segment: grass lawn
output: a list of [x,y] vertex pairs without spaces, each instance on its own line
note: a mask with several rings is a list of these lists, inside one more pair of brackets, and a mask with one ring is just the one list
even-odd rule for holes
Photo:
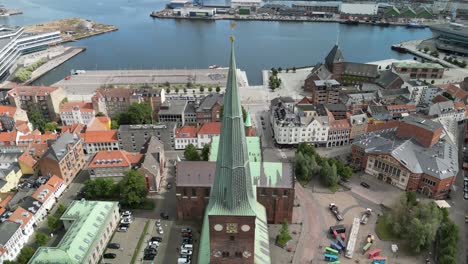
[[380,216],[378,220],[378,222],[376,226],[376,233],[379,238],[384,241],[397,239],[392,232],[391,227],[386,221],[386,218],[382,216]]

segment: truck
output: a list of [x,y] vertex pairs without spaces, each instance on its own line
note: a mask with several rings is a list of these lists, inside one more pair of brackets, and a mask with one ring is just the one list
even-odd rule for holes
[[360,223],[364,225],[367,224],[368,220],[372,213],[372,209],[368,208],[367,208],[365,212],[363,214],[361,218],[361,219]]
[[329,208],[330,210],[335,216],[338,221],[342,221],[343,219],[343,218],[340,213],[338,208],[334,203],[330,203]]

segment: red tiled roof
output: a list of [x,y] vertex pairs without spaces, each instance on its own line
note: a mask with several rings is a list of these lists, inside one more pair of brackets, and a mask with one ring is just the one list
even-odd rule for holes
[[0,215],[4,213],[6,210],[5,208],[1,207],[0,208]]
[[88,168],[97,168],[120,167],[128,167],[132,165],[132,164],[136,164],[143,158],[144,154],[134,153],[130,153],[126,151],[120,150],[113,150],[111,151],[103,151],[97,152],[89,164]]
[[12,141],[16,143],[17,132],[16,131],[13,131],[9,132],[0,132],[0,142],[8,142]]
[[432,101],[434,103],[438,103],[442,102],[449,101],[449,99],[442,95],[438,95],[434,97]]
[[13,106],[0,105],[0,115],[4,115],[13,116],[16,112],[16,110],[17,108]]
[[74,110],[75,109],[79,109],[81,113],[82,112],[92,112],[94,111],[93,106],[93,104],[89,102],[65,102],[67,103],[62,103],[60,107],[60,112],[70,112]]
[[13,192],[9,192],[5,193],[0,193],[0,199],[1,197],[0,203],[0,207],[6,207],[6,206],[8,203],[13,197],[15,193]]
[[207,122],[202,125],[198,132],[198,134],[204,134],[215,135],[219,135],[221,132],[221,122]]
[[55,134],[51,132],[46,132],[43,134],[35,134],[37,133],[27,135],[23,135],[19,137],[18,141],[18,145],[20,146],[24,146],[30,144],[47,144],[47,141],[57,139],[57,134]]
[[74,124],[67,126],[62,126],[62,133],[68,132],[77,134],[82,132],[84,130],[85,126],[85,125],[78,123],[74,123]]
[[183,126],[183,127],[177,128],[176,131],[176,138],[193,138],[197,137],[198,126]]
[[300,104],[311,104],[312,102],[309,98],[305,97],[304,97],[297,103]]
[[42,86],[17,86],[9,91],[8,93],[9,95],[14,97],[19,96],[44,96],[51,93],[60,88],[56,87]]
[[45,185],[49,186],[53,191],[55,191],[59,188],[62,183],[63,185],[63,180],[59,177],[55,175],[52,175],[50,179],[47,181]]
[[397,128],[399,126],[400,122],[397,120],[392,120],[382,123],[373,124],[369,124],[367,128],[367,133],[377,131],[393,128]]
[[84,134],[84,139],[85,143],[90,143],[109,142],[116,142],[118,141],[117,134],[118,130],[105,130],[103,131],[86,131]]
[[333,130],[351,129],[351,127],[348,119],[343,119],[341,120],[337,120],[333,121],[330,125],[330,129]]
[[98,131],[109,130],[108,125],[109,122],[111,121],[109,117],[103,116],[99,117],[97,117],[92,120],[87,126],[86,130],[89,131]]
[[21,207],[18,207],[8,219],[9,221],[19,223],[21,224],[21,228],[24,229],[24,228],[32,218],[32,213]]
[[18,157],[18,161],[22,162],[28,166],[32,168],[33,167],[37,164],[37,160],[32,157],[29,153],[29,149],[28,149],[22,153],[23,154]]
[[456,109],[465,108],[465,104],[462,102],[454,102],[454,108]]
[[454,97],[459,99],[462,100],[467,97],[468,97],[468,92],[465,91],[453,84],[441,84],[443,85],[438,85],[436,86],[443,89]]
[[33,198],[43,203],[44,202],[53,194],[54,190],[50,186],[46,185],[41,185],[40,187],[36,189],[36,191],[30,196]]

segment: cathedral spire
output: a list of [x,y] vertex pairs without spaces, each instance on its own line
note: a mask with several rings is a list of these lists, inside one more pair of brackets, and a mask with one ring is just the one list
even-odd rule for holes
[[222,124],[216,168],[216,175],[211,193],[210,206],[211,207],[210,214],[241,215],[255,215],[254,207],[256,203],[250,171],[250,167],[245,135],[245,131],[240,100],[236,70],[237,72],[234,51],[234,38],[230,37],[231,43],[230,63],[224,100]]

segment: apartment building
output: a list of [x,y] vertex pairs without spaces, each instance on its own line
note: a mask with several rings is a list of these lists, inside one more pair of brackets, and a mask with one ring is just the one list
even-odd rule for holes
[[93,107],[92,103],[88,102],[66,102],[61,104],[60,109],[60,117],[64,125],[71,125],[75,123],[78,123],[86,125],[90,123],[94,118],[96,114]]
[[17,86],[9,91],[7,94],[8,99],[10,104],[18,108],[20,108],[30,113],[40,111],[46,120],[58,120],[60,117],[60,105],[63,101],[65,97],[65,93],[62,89],[58,87],[36,86]]
[[272,125],[275,140],[278,145],[296,145],[302,143],[311,143],[317,146],[325,146],[328,138],[328,132],[330,123],[328,110],[325,108],[323,104],[318,105],[306,104],[299,104],[295,105],[290,102],[284,102],[281,98],[277,98],[272,101],[270,109],[270,121]]
[[159,111],[158,114],[158,118],[160,122],[174,122],[178,124],[180,126],[184,126],[185,124],[185,112],[188,102],[184,100],[168,100],[161,106]]
[[196,102],[196,119],[198,124],[201,124],[209,122],[221,122],[221,116],[220,112],[222,107],[224,98],[224,94],[215,93],[211,93],[206,96],[199,102]]
[[68,132],[62,134],[55,142],[51,142],[49,148],[40,160],[39,162],[39,166],[43,175],[56,175],[62,179],[63,179],[64,183],[68,185],[85,165],[85,155],[83,149],[83,140],[76,135]]
[[60,256],[61,262],[68,263],[83,263],[94,264],[99,263],[110,239],[120,220],[119,207],[117,202],[94,201],[79,200],[81,201],[73,201],[60,219],[62,220],[66,231],[65,235],[55,247],[39,247],[28,263],[30,264],[51,263],[57,260],[57,256]]
[[182,127],[178,128],[177,127],[174,141],[175,149],[178,150],[184,149],[190,144],[194,145],[196,148],[198,145],[198,140],[197,133],[200,127],[196,126],[184,126]]
[[[0,131],[11,131],[16,130],[16,129],[18,122],[23,123],[21,122],[25,122],[28,127],[29,120],[26,111],[23,110],[19,108],[12,106],[0,105]],[[31,129],[31,127],[28,128]]]
[[150,125],[120,125],[118,132],[118,136],[119,148],[126,151],[131,152],[139,152],[143,149],[152,136],[163,142],[166,150],[174,149],[174,141],[176,130],[177,123],[160,123],[162,124]]
[[[6,221],[6,219],[2,219],[0,222],[0,262],[2,263],[7,260],[10,261],[14,260],[18,256],[21,249],[24,244],[23,233],[22,234],[21,224],[16,222]],[[0,216],[4,215],[6,211],[4,208],[0,208]]]
[[100,151],[106,151],[119,150],[118,135],[118,130],[104,130],[100,131],[87,131],[81,135],[84,141],[84,149],[87,154],[93,154]]
[[153,111],[158,111],[160,107],[165,101],[165,89],[158,90],[150,89],[138,89],[116,88],[98,88],[96,91],[91,100],[96,113],[101,112],[110,117],[114,117],[116,115],[127,111],[131,104],[136,103],[141,103],[145,102],[149,103]]
[[410,93],[410,99],[418,105],[421,104],[431,104],[432,100],[438,95],[442,94],[442,89],[439,88],[429,84],[416,80],[410,80],[406,82],[405,82],[403,86],[404,87],[408,89]]
[[91,179],[104,178],[110,178],[117,182],[121,180],[125,176],[125,172],[131,169],[135,169],[137,165],[139,165],[144,155],[137,153],[131,153],[126,151],[120,150],[114,150],[110,151],[98,151],[88,165],[88,169]]
[[433,63],[406,62],[396,62],[392,64],[392,69],[397,73],[410,79],[439,79],[443,77],[444,71],[444,67],[439,64]]
[[324,80],[314,80],[314,78],[308,78],[305,80],[304,89],[307,91],[313,92],[312,93],[311,103],[316,104],[334,104],[339,103],[339,97],[340,83],[334,79]]

